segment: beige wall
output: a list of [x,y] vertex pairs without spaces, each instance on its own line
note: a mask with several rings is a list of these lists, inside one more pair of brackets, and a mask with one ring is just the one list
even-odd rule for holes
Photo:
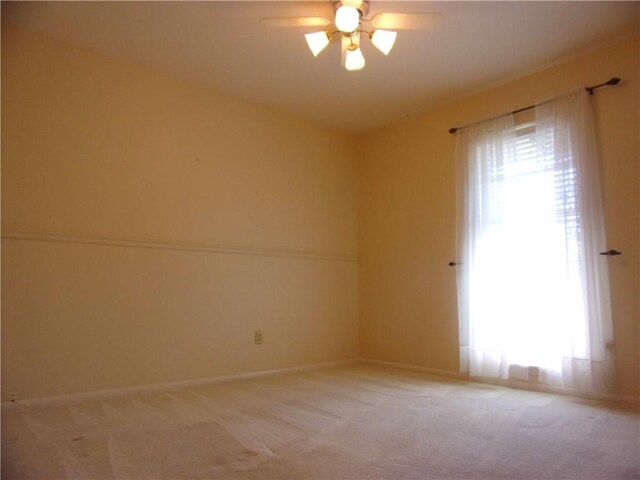
[[[454,258],[455,207],[452,126],[497,114],[617,75],[624,83],[593,96],[599,136],[609,245],[625,253],[610,260],[615,328],[621,394],[638,395],[638,312],[639,124],[638,41],[624,43],[449,105],[358,140],[128,64],[76,48],[16,28],[2,26],[2,400],[15,391],[21,399],[253,371],[350,358],[358,355],[358,314],[360,318],[360,355],[366,357],[452,371],[459,370],[455,273],[446,263]],[[265,344],[253,345],[254,329],[264,330]],[[166,248],[150,248],[149,242],[162,242]]]
[[597,127],[609,248],[621,250],[624,255],[609,259],[620,393],[638,396],[639,362],[638,248],[639,244],[639,43],[634,39],[459,101],[387,129],[364,136],[361,143],[359,239],[360,319],[360,354],[364,357],[451,371],[458,371],[458,342],[455,271],[446,264],[454,259],[455,227],[454,138],[447,132],[449,128],[522,107],[582,86],[597,84],[617,75],[624,80],[619,86],[598,91],[593,97]]
[[[357,357],[357,140],[132,65],[3,25],[2,49],[2,400],[15,391],[21,399],[262,370]],[[196,243],[223,245],[247,254],[224,254],[206,246],[201,252],[188,250]],[[168,243],[184,250],[148,248],[146,241]],[[264,345],[253,345],[254,329],[264,330]],[[116,246],[113,241],[142,240],[136,247]],[[35,240],[15,239],[17,232],[35,232]],[[41,233],[64,235],[63,242],[55,242]],[[90,237],[92,244],[77,243],[78,237]]]

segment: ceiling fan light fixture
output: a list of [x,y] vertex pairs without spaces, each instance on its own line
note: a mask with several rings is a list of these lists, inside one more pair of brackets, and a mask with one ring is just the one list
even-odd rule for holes
[[[365,66],[365,60],[360,49],[360,34],[367,34],[374,46],[386,56],[393,49],[397,36],[396,30],[426,29],[434,27],[443,20],[443,15],[439,13],[423,13],[419,12],[409,13],[378,13],[369,18],[370,9],[369,0],[332,0],[335,17],[333,21],[324,17],[278,17],[261,19],[260,24],[275,26],[316,26],[325,30],[309,33],[305,35],[307,43],[314,57],[319,55],[333,39],[341,38],[341,49],[342,61],[349,71],[359,70]],[[334,24],[335,28],[327,25]]]
[[350,33],[357,30],[359,25],[360,19],[360,12],[355,7],[343,5],[337,9],[335,19],[335,24],[337,29],[345,33]]
[[347,49],[345,63],[345,68],[350,71],[354,71],[362,69],[365,65],[365,59],[360,49],[357,45],[350,45]]
[[311,51],[314,56],[318,56],[319,53],[326,48],[326,47],[330,42],[329,34],[325,31],[319,31],[309,34],[305,34],[305,38]]
[[375,30],[371,36],[371,40],[374,46],[379,50],[385,55],[388,55],[394,45],[397,36],[397,32],[386,30]]

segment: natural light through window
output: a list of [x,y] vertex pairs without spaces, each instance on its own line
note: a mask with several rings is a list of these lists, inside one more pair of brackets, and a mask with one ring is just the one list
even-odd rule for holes
[[[545,162],[543,152],[536,145],[534,132],[513,138],[515,145],[507,145],[516,155],[504,155],[508,160],[490,172],[491,182],[488,210],[489,224],[478,239],[476,265],[472,282],[478,287],[473,289],[470,300],[478,318],[478,342],[486,348],[493,349],[504,344],[504,352],[513,363],[525,366],[537,366],[560,372],[562,358],[573,354],[584,357],[585,351],[584,311],[582,307],[582,294],[577,262],[578,243],[575,233],[575,223],[566,223],[564,214],[568,209],[575,216],[575,195],[565,195],[574,186],[575,170],[567,163]],[[567,323],[573,324],[577,329],[567,328]],[[572,340],[572,332],[579,337]]]

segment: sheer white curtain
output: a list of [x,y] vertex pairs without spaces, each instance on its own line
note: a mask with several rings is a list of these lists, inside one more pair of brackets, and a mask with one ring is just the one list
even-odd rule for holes
[[611,389],[613,380],[612,333],[606,257],[599,255],[606,247],[593,127],[588,94],[580,92],[535,107],[535,125],[517,129],[511,115],[463,129],[457,136],[458,208],[458,295],[462,369],[474,376],[527,379],[581,390],[604,391]]

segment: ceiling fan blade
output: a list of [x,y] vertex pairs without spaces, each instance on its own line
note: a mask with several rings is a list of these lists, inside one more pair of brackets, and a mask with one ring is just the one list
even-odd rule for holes
[[372,19],[373,28],[398,30],[407,29],[426,29],[435,27],[444,20],[442,13],[381,13],[376,15]]
[[320,27],[328,25],[332,23],[332,21],[324,17],[272,17],[268,18],[262,18],[259,24],[270,27]]

